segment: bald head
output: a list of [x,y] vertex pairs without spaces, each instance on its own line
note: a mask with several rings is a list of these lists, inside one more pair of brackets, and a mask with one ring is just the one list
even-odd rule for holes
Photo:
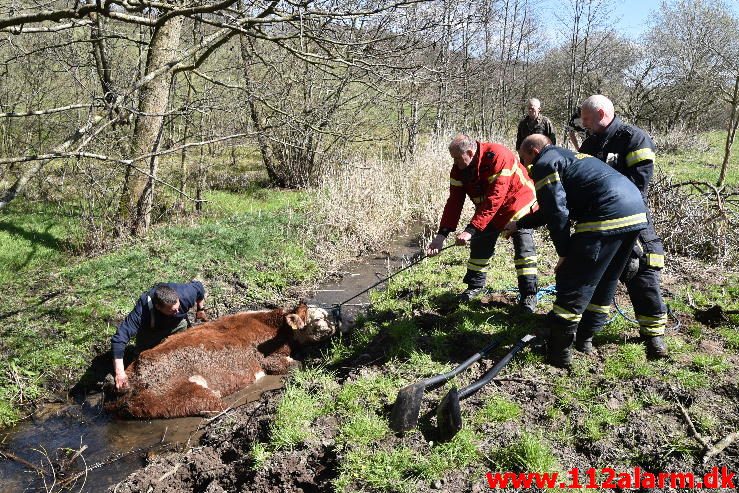
[[601,95],[593,95],[584,100],[581,106],[581,118],[584,127],[594,133],[603,133],[608,126],[613,120],[615,115],[614,106],[611,100],[605,96]]
[[459,134],[453,138],[453,139],[449,145],[449,152],[454,161],[454,164],[460,169],[465,169],[471,162],[477,151],[477,142],[469,136],[463,134]]
[[544,147],[551,144],[550,139],[544,135],[540,134],[532,134],[523,140],[519,149],[519,156],[522,163],[527,166],[531,164],[541,152]]

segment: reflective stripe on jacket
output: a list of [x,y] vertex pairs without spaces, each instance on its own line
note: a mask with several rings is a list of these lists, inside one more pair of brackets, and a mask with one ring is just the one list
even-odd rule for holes
[[536,208],[536,200],[534,185],[527,172],[512,151],[500,144],[477,142],[478,150],[469,166],[462,171],[453,165],[450,174],[450,191],[441,220],[439,232],[446,235],[457,227],[466,196],[469,196],[476,208],[467,230],[483,231],[490,224],[500,231],[511,220],[517,219]]
[[638,189],[625,177],[598,159],[585,154],[576,154],[564,148],[550,145],[544,148],[531,167],[531,175],[534,180],[540,211],[518,220],[518,228],[529,228],[547,225],[559,256],[567,256],[570,233],[570,222],[574,223],[575,234],[607,235],[644,229],[647,223],[646,208]]

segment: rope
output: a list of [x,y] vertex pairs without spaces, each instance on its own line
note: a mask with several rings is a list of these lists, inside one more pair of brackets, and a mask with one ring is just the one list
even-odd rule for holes
[[[344,305],[365,293],[369,291],[375,287],[387,281],[406,270],[416,265],[431,255],[422,255],[422,256],[413,261],[404,267],[400,269],[388,276],[371,285],[367,288],[342,302],[332,306],[340,307]],[[442,248],[439,250],[439,254],[444,251],[457,245],[453,244]]]
[[[606,324],[610,323],[614,320],[620,315],[626,320],[631,323],[635,325],[639,325],[638,321],[631,318],[624,313],[619,306],[615,298],[614,299],[614,304],[617,311],[617,314],[612,317]],[[678,330],[682,325],[681,321],[675,314],[671,308],[669,304],[666,304],[667,315],[673,319],[676,323],[673,327],[669,327],[670,330]]]

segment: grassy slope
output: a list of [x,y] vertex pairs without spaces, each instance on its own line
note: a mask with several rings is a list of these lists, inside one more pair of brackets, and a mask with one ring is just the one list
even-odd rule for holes
[[[674,154],[658,156],[657,165],[665,173],[671,176],[677,181],[688,181],[693,180],[704,181],[713,184],[717,181],[720,173],[720,168],[723,158],[726,132],[720,131],[714,131],[701,135],[706,147],[702,149],[689,150]],[[732,186],[739,186],[739,149],[736,143],[727,169],[726,184]]]
[[[433,409],[452,385],[467,385],[483,371],[472,368],[438,390],[426,392],[419,429],[399,438],[388,427],[389,410],[400,387],[452,368],[450,360],[458,362],[481,347],[495,334],[503,336],[508,346],[496,352],[499,357],[517,339],[541,321],[540,317],[527,317],[509,309],[513,299],[508,290],[515,285],[511,246],[505,244],[493,261],[488,287],[508,300],[505,304],[471,302],[456,309],[451,294],[460,290],[466,252],[462,249],[445,252],[442,258],[426,261],[393,281],[388,290],[375,294],[372,310],[359,326],[352,342],[336,340],[319,365],[298,374],[287,389],[271,432],[271,441],[254,449],[256,464],[264,463],[269,454],[296,447],[305,442],[338,444],[339,475],[335,482],[336,491],[426,491],[435,481],[443,480],[460,492],[485,482],[485,471],[565,471],[573,467],[619,467],[622,471],[637,464],[650,470],[698,470],[699,449],[685,430],[685,424],[675,419],[676,408],[671,391],[694,404],[689,411],[705,436],[722,437],[736,426],[735,404],[723,389],[737,388],[737,378],[730,369],[739,362],[738,343],[735,329],[710,329],[685,317],[680,331],[670,330],[668,339],[672,360],[648,362],[643,346],[637,342],[638,328],[618,317],[595,339],[600,355],[590,358],[577,353],[572,374],[543,365],[541,356],[527,349],[500,376],[523,380],[488,386],[461,405],[465,427],[450,443],[435,443]],[[682,285],[673,286],[669,302],[677,313],[690,314],[686,301],[688,293],[699,305],[718,303],[728,309],[739,309],[739,278],[731,277],[706,289]],[[337,380],[336,370],[352,365],[362,353],[370,354],[374,363],[358,363],[358,368]],[[339,424],[337,434],[329,436],[317,418],[328,414]],[[552,280],[553,262],[542,264],[544,287]],[[636,438],[646,429],[657,430],[652,440]],[[551,299],[545,299],[538,312],[543,315],[551,306]],[[554,259],[553,252],[545,246],[544,258]]]
[[[139,294],[158,281],[184,282],[198,275],[206,281],[212,308],[217,304],[221,310],[232,310],[250,303],[281,298],[288,286],[317,276],[317,265],[309,258],[310,245],[304,245],[299,233],[304,220],[300,212],[305,196],[299,193],[255,190],[239,195],[215,191],[208,195],[210,214],[204,219],[157,227],[145,241],[131,243],[94,258],[76,258],[68,248],[76,230],[74,219],[56,217],[50,209],[29,209],[20,201],[0,218],[0,278],[7,294],[1,314],[0,340],[0,426],[16,420],[22,411],[18,406],[42,396],[50,389],[63,388],[74,382],[89,363],[91,354],[104,352],[119,320],[130,310]],[[234,288],[233,279],[237,279],[248,288]]]

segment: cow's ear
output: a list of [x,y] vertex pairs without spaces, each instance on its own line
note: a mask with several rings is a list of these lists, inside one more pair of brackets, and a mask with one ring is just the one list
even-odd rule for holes
[[296,331],[301,329],[305,326],[305,322],[296,314],[287,314],[286,317],[286,321],[291,328]]
[[308,318],[308,306],[302,301],[301,301],[298,306],[297,306],[293,312],[293,313],[297,315],[305,322],[307,322]]

